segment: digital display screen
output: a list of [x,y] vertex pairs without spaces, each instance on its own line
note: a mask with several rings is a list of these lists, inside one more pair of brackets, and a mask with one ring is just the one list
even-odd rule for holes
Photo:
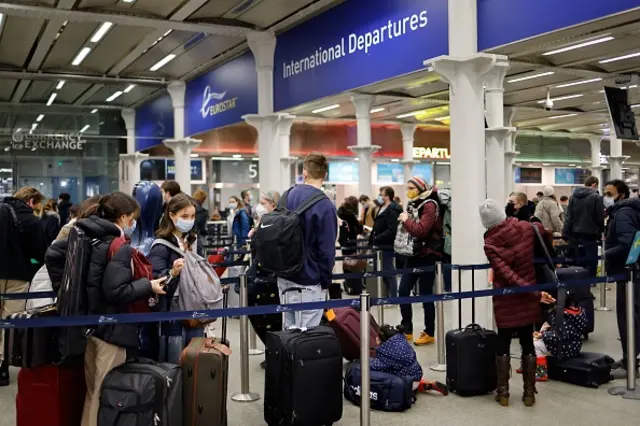
[[612,132],[615,131],[617,138],[624,140],[640,140],[640,137],[637,130],[634,112],[628,102],[628,90],[609,87],[605,87],[605,97],[607,101],[609,112],[615,129],[611,129]]
[[527,168],[517,167],[515,174],[515,183],[522,184],[538,184],[542,182],[542,168]]
[[[190,163],[191,167],[191,181],[205,182],[204,171],[204,159],[192,159]],[[175,160],[169,158],[166,162],[166,170],[167,168],[166,176],[167,180],[171,180],[175,179]]]
[[404,165],[397,163],[383,163],[377,165],[377,183],[387,183],[391,184],[396,183],[403,184],[405,179],[404,176]]
[[346,183],[357,182],[359,181],[359,167],[357,162],[329,162],[328,181],[331,182],[342,182]]
[[555,172],[555,184],[582,185],[589,176],[591,176],[591,172],[585,169],[565,168],[556,168],[554,174]]
[[433,164],[429,163],[421,163],[413,165],[413,175],[421,178],[428,182],[428,183],[433,184]]

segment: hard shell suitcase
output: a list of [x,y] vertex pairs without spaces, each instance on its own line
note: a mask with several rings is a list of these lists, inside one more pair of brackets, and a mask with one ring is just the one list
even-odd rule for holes
[[614,360],[610,357],[603,354],[587,352],[583,352],[577,357],[559,361],[553,357],[548,357],[548,374],[550,379],[586,387],[597,388],[601,385],[612,381],[611,371]]
[[[360,311],[350,307],[336,308],[326,313],[329,320],[329,324],[334,331],[341,345],[342,353],[344,358],[349,361],[360,359]],[[380,329],[373,316],[370,314],[370,336],[371,356],[375,356],[375,348]]]
[[98,426],[182,426],[182,372],[180,366],[140,359],[133,362],[127,362],[113,369],[107,374],[102,384],[100,395],[100,406],[98,414]]
[[48,365],[43,365],[35,368],[23,368],[19,371],[17,379],[16,414],[16,426],[80,426],[86,390],[83,366],[68,367]]
[[[461,298],[459,300],[459,329],[448,331],[445,337],[446,351],[446,381],[449,391],[456,393],[461,396],[470,396],[483,395],[493,391],[497,388],[497,377],[496,354],[498,335],[492,330],[485,329],[476,324],[471,324],[463,329],[461,316],[462,308]],[[475,300],[472,298],[472,320],[475,320]],[[472,270],[472,292],[475,288],[474,274]]]
[[328,327],[318,326],[305,331],[267,332],[264,415],[266,423],[270,426],[317,426],[330,425],[342,418],[343,400],[342,354],[340,344],[332,329]]
[[[229,343],[226,339],[226,316],[222,321],[222,339],[206,338],[193,338],[183,352],[181,358],[181,363],[183,374],[183,426],[227,426],[228,422],[227,415],[227,398],[230,349]],[[224,304],[225,309],[227,304],[227,292],[225,287]]]
[[[59,360],[57,344],[57,328],[38,327],[40,328],[10,328],[5,331],[4,348],[4,355],[9,365],[17,367],[28,368],[36,367],[42,365],[55,363]],[[28,311],[11,314],[8,319],[17,319],[44,318],[56,315],[55,305],[51,305]]]

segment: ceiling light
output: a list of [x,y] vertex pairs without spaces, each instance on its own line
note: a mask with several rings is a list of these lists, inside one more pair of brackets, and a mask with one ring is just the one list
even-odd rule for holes
[[636,53],[629,54],[617,57],[607,59],[599,61],[600,64],[604,64],[618,61],[633,58],[640,56],[640,52],[636,52]]
[[95,108],[91,111],[91,114],[94,114],[98,112],[98,110],[99,109]]
[[231,156],[236,159],[242,158],[242,155],[238,154],[235,154]]
[[80,130],[80,133],[84,133],[90,126],[91,125],[87,124]]
[[448,116],[444,117],[436,118],[435,120],[439,121],[443,121],[451,119],[450,118],[450,116]]
[[31,129],[31,131],[33,131],[38,127],[38,123],[33,123]]
[[163,36],[164,37],[168,36],[168,35],[174,30],[170,29],[164,33]]
[[169,54],[152,66],[149,70],[152,71],[156,71],[177,57],[176,56],[175,54]]
[[519,77],[514,79],[508,80],[508,83],[514,83],[528,80],[542,77],[552,75],[555,73],[551,71],[547,72],[545,72],[537,74],[535,74],[523,77]]
[[592,78],[594,79],[582,80],[563,84],[555,86],[557,88],[564,88],[578,85],[591,83],[601,81],[604,79],[600,78]]
[[[555,98],[551,98],[551,101],[559,101],[576,98],[582,97],[585,95],[583,94],[574,94],[576,95],[571,95],[563,96]],[[538,104],[542,104],[546,102],[546,99],[544,100],[537,101]]]
[[317,109],[312,111],[313,114],[316,114],[328,111],[335,109],[340,108],[340,105],[338,104],[334,104],[332,105],[331,105]]
[[386,109],[384,108],[376,108],[371,110],[370,111],[371,115],[372,114],[384,111]]
[[636,88],[639,86],[637,85],[628,85],[630,86],[623,87],[623,89],[627,90],[629,89]]
[[392,162],[399,162],[400,160],[396,158],[389,160]]
[[199,156],[199,154],[195,153],[190,154],[190,157],[193,158],[198,158]]
[[106,99],[107,102],[111,102],[123,94],[123,92],[121,91],[117,91],[114,93]]
[[570,167],[577,167],[577,165],[575,164],[569,164]]
[[551,164],[549,163],[542,163],[542,166],[548,166]]
[[50,106],[54,101],[57,95],[57,93],[52,93],[46,104],[48,106]]
[[252,161],[258,161],[261,159],[259,157],[256,157],[252,158]]
[[575,116],[579,115],[576,113],[570,113],[572,114],[567,114],[559,115],[548,117],[548,119],[557,119],[569,117]]
[[569,51],[597,44],[613,40],[615,38],[611,36],[601,38],[597,39],[583,42],[578,44],[573,45],[564,47],[559,49],[544,53],[543,56],[546,56]]
[[1,12],[0,14],[0,25],[2,25],[3,20],[4,16]]
[[125,3],[132,3],[136,1],[137,0],[121,0]]
[[128,85],[124,90],[124,93],[128,93],[137,85],[133,84]]
[[36,120],[37,122],[41,122],[45,115],[44,114],[40,114],[37,118]]
[[83,47],[78,53],[73,60],[71,64],[74,66],[79,66],[90,52],[91,52],[91,48],[89,47]]
[[93,35],[90,40],[93,43],[98,43],[106,34],[113,25],[113,23],[108,21],[106,21],[101,25]]
[[65,83],[65,80],[60,80],[57,85],[56,88],[56,90],[61,90]]
[[423,111],[414,111],[414,112],[403,114],[397,116],[395,117],[400,119],[402,118],[406,118],[414,116],[419,114]]

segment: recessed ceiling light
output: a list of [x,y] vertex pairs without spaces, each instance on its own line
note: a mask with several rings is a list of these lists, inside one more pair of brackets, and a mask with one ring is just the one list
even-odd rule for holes
[[548,166],[551,164],[549,163],[542,163],[542,166]]
[[199,156],[199,154],[195,153],[190,154],[190,157],[193,158],[198,158]]
[[242,155],[238,154],[234,154],[232,157],[237,159],[238,158],[242,158]]
[[61,90],[65,83],[65,80],[60,80],[57,85],[56,88],[56,90]]
[[132,3],[136,1],[137,0],[122,0],[123,2],[128,3]]
[[95,108],[91,111],[91,114],[94,114],[98,112],[98,110],[99,109]]
[[87,124],[80,130],[80,133],[84,133],[90,126],[91,125]]
[[565,118],[579,115],[576,113],[570,113],[572,114],[567,114],[552,116],[548,117],[548,119],[556,119]]
[[545,72],[537,74],[530,75],[509,80],[508,79],[508,83],[514,83],[528,80],[538,78],[555,74],[554,72],[550,71],[549,72]]
[[93,35],[90,40],[93,43],[98,43],[106,34],[113,25],[113,23],[108,21],[106,21],[99,27]]
[[576,167],[576,164],[569,164],[570,167]]
[[137,85],[133,84],[128,85],[124,90],[124,93],[128,93]]
[[152,66],[149,70],[152,71],[156,71],[177,57],[176,56],[175,54],[169,54]]
[[317,109],[312,111],[313,114],[316,114],[328,111],[335,109],[340,108],[340,105],[338,104],[334,104],[332,105],[331,105]]
[[36,119],[37,122],[41,122],[45,115],[44,114],[40,114]]
[[636,52],[636,53],[629,54],[617,57],[607,59],[599,61],[600,64],[604,64],[618,61],[633,58],[640,56],[640,52]]
[[252,158],[252,161],[259,161],[260,160],[259,157],[256,157]]
[[371,115],[372,114],[384,111],[386,109],[384,108],[376,108],[371,110],[370,111]]
[[[551,98],[551,101],[560,101],[564,100],[577,98],[582,97],[585,95],[583,94],[574,94],[576,95],[571,95],[563,96],[555,98]],[[546,99],[542,100],[536,102],[539,104],[542,104],[546,102]]]
[[114,93],[106,99],[107,102],[111,102],[123,94],[123,92],[121,91],[117,91]]
[[609,36],[597,39],[588,41],[554,50],[549,52],[544,53],[543,56],[546,56],[569,51],[597,44],[613,40],[615,37]]
[[579,85],[591,83],[601,81],[604,79],[600,78],[592,78],[594,79],[582,80],[563,84],[555,86],[557,88],[564,88]]
[[90,52],[91,52],[91,48],[89,47],[83,47],[78,53],[73,60],[71,64],[74,66],[79,66]]
[[407,113],[396,116],[396,118],[402,119],[400,118],[406,118],[410,117],[415,116],[421,113],[423,111],[415,111],[413,112]]
[[389,160],[392,162],[399,162],[400,160],[396,158]]
[[48,106],[50,106],[54,101],[57,95],[57,93],[52,93],[46,104]]
[[173,30],[171,29],[167,30],[163,35],[163,37],[165,37],[169,35]]

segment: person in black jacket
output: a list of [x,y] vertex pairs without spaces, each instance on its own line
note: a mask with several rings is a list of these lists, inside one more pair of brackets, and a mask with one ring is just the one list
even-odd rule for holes
[[61,227],[67,224],[71,218],[70,210],[72,206],[70,194],[66,193],[60,193],[57,205],[57,209],[60,217]]
[[[363,231],[357,216],[358,212],[358,199],[352,196],[345,199],[345,201],[337,211],[337,215],[341,222],[339,227],[338,242],[341,248],[342,255],[348,256],[359,254],[355,248],[357,245],[357,238]],[[344,285],[348,294],[361,294],[362,283],[360,279],[345,279]],[[332,283],[329,288],[329,293],[330,299],[341,299],[341,290],[339,284]],[[345,273],[359,272],[352,270],[345,264],[342,265]]]
[[[630,192],[626,183],[621,180],[613,180],[605,185],[605,199],[609,205],[609,219],[607,236],[606,263],[606,270],[609,276],[624,274],[626,261],[636,233],[640,228],[640,198],[630,198]],[[627,333],[628,326],[626,318],[627,314],[626,297],[626,280],[616,282],[616,305],[617,323],[622,346],[623,358],[614,364],[611,374],[617,379],[627,378],[627,348],[628,344]],[[635,359],[640,355],[640,280],[636,280],[634,288],[635,318]]]
[[535,204],[528,201],[526,194],[519,192],[514,192],[509,195],[508,202],[505,211],[507,218],[511,217],[515,217],[521,221],[530,221],[531,218],[535,209]]
[[[393,246],[398,226],[398,217],[403,209],[394,202],[395,193],[393,188],[386,186],[381,188],[378,197],[378,204],[381,206],[378,215],[376,216],[371,237],[371,245],[378,246],[387,247],[383,252],[383,270],[391,270],[395,267],[393,263],[394,257],[394,251],[387,246]],[[384,279],[388,297],[397,297],[398,286],[396,277],[385,276]]]
[[[90,256],[91,260],[85,285],[87,296],[89,314],[104,316],[129,312],[133,303],[140,300],[147,300],[155,295],[164,295],[164,279],[150,281],[145,278],[134,281],[132,266],[133,247],[124,244],[109,260],[109,248],[113,239],[122,236],[129,237],[134,232],[140,208],[135,198],[121,192],[115,192],[100,199],[97,209],[97,215],[76,222],[76,226],[85,232],[87,237],[95,241],[92,245]],[[128,352],[137,353],[139,345],[139,327],[135,324],[106,323],[96,327],[87,342],[84,362],[87,391],[82,420],[82,426],[96,426],[100,399],[100,389],[105,376],[111,369],[125,362]]]
[[43,228],[47,242],[47,245],[50,245],[56,238],[62,226],[60,216],[57,210],[57,202],[53,199],[49,199],[46,203],[43,208],[43,213],[40,222]]
[[[43,264],[47,243],[43,229],[34,213],[34,209],[41,210],[44,197],[36,188],[25,187],[18,190],[13,197],[6,197],[0,207],[0,293],[23,293],[28,291],[29,283],[37,271]],[[0,316],[4,318],[12,313],[25,310],[25,300],[0,300]],[[7,386],[9,382],[8,364],[4,360],[0,366],[0,386]],[[0,331],[0,356],[4,349],[3,331]]]
[[[158,308],[164,311],[179,311],[178,304],[179,292],[190,291],[192,283],[183,281],[181,274],[184,263],[183,252],[192,250],[196,244],[197,235],[194,225],[196,221],[196,203],[188,196],[182,193],[171,198],[164,213],[160,228],[156,233],[157,238],[173,245],[177,249],[172,249],[155,241],[148,256],[153,268],[153,273],[155,278],[169,277],[166,287],[167,296],[162,296]],[[193,337],[204,337],[204,329],[200,322],[194,323],[197,327],[184,326],[178,321],[163,324],[162,334],[163,338],[160,347],[161,359],[166,362],[178,363],[181,352]]]

